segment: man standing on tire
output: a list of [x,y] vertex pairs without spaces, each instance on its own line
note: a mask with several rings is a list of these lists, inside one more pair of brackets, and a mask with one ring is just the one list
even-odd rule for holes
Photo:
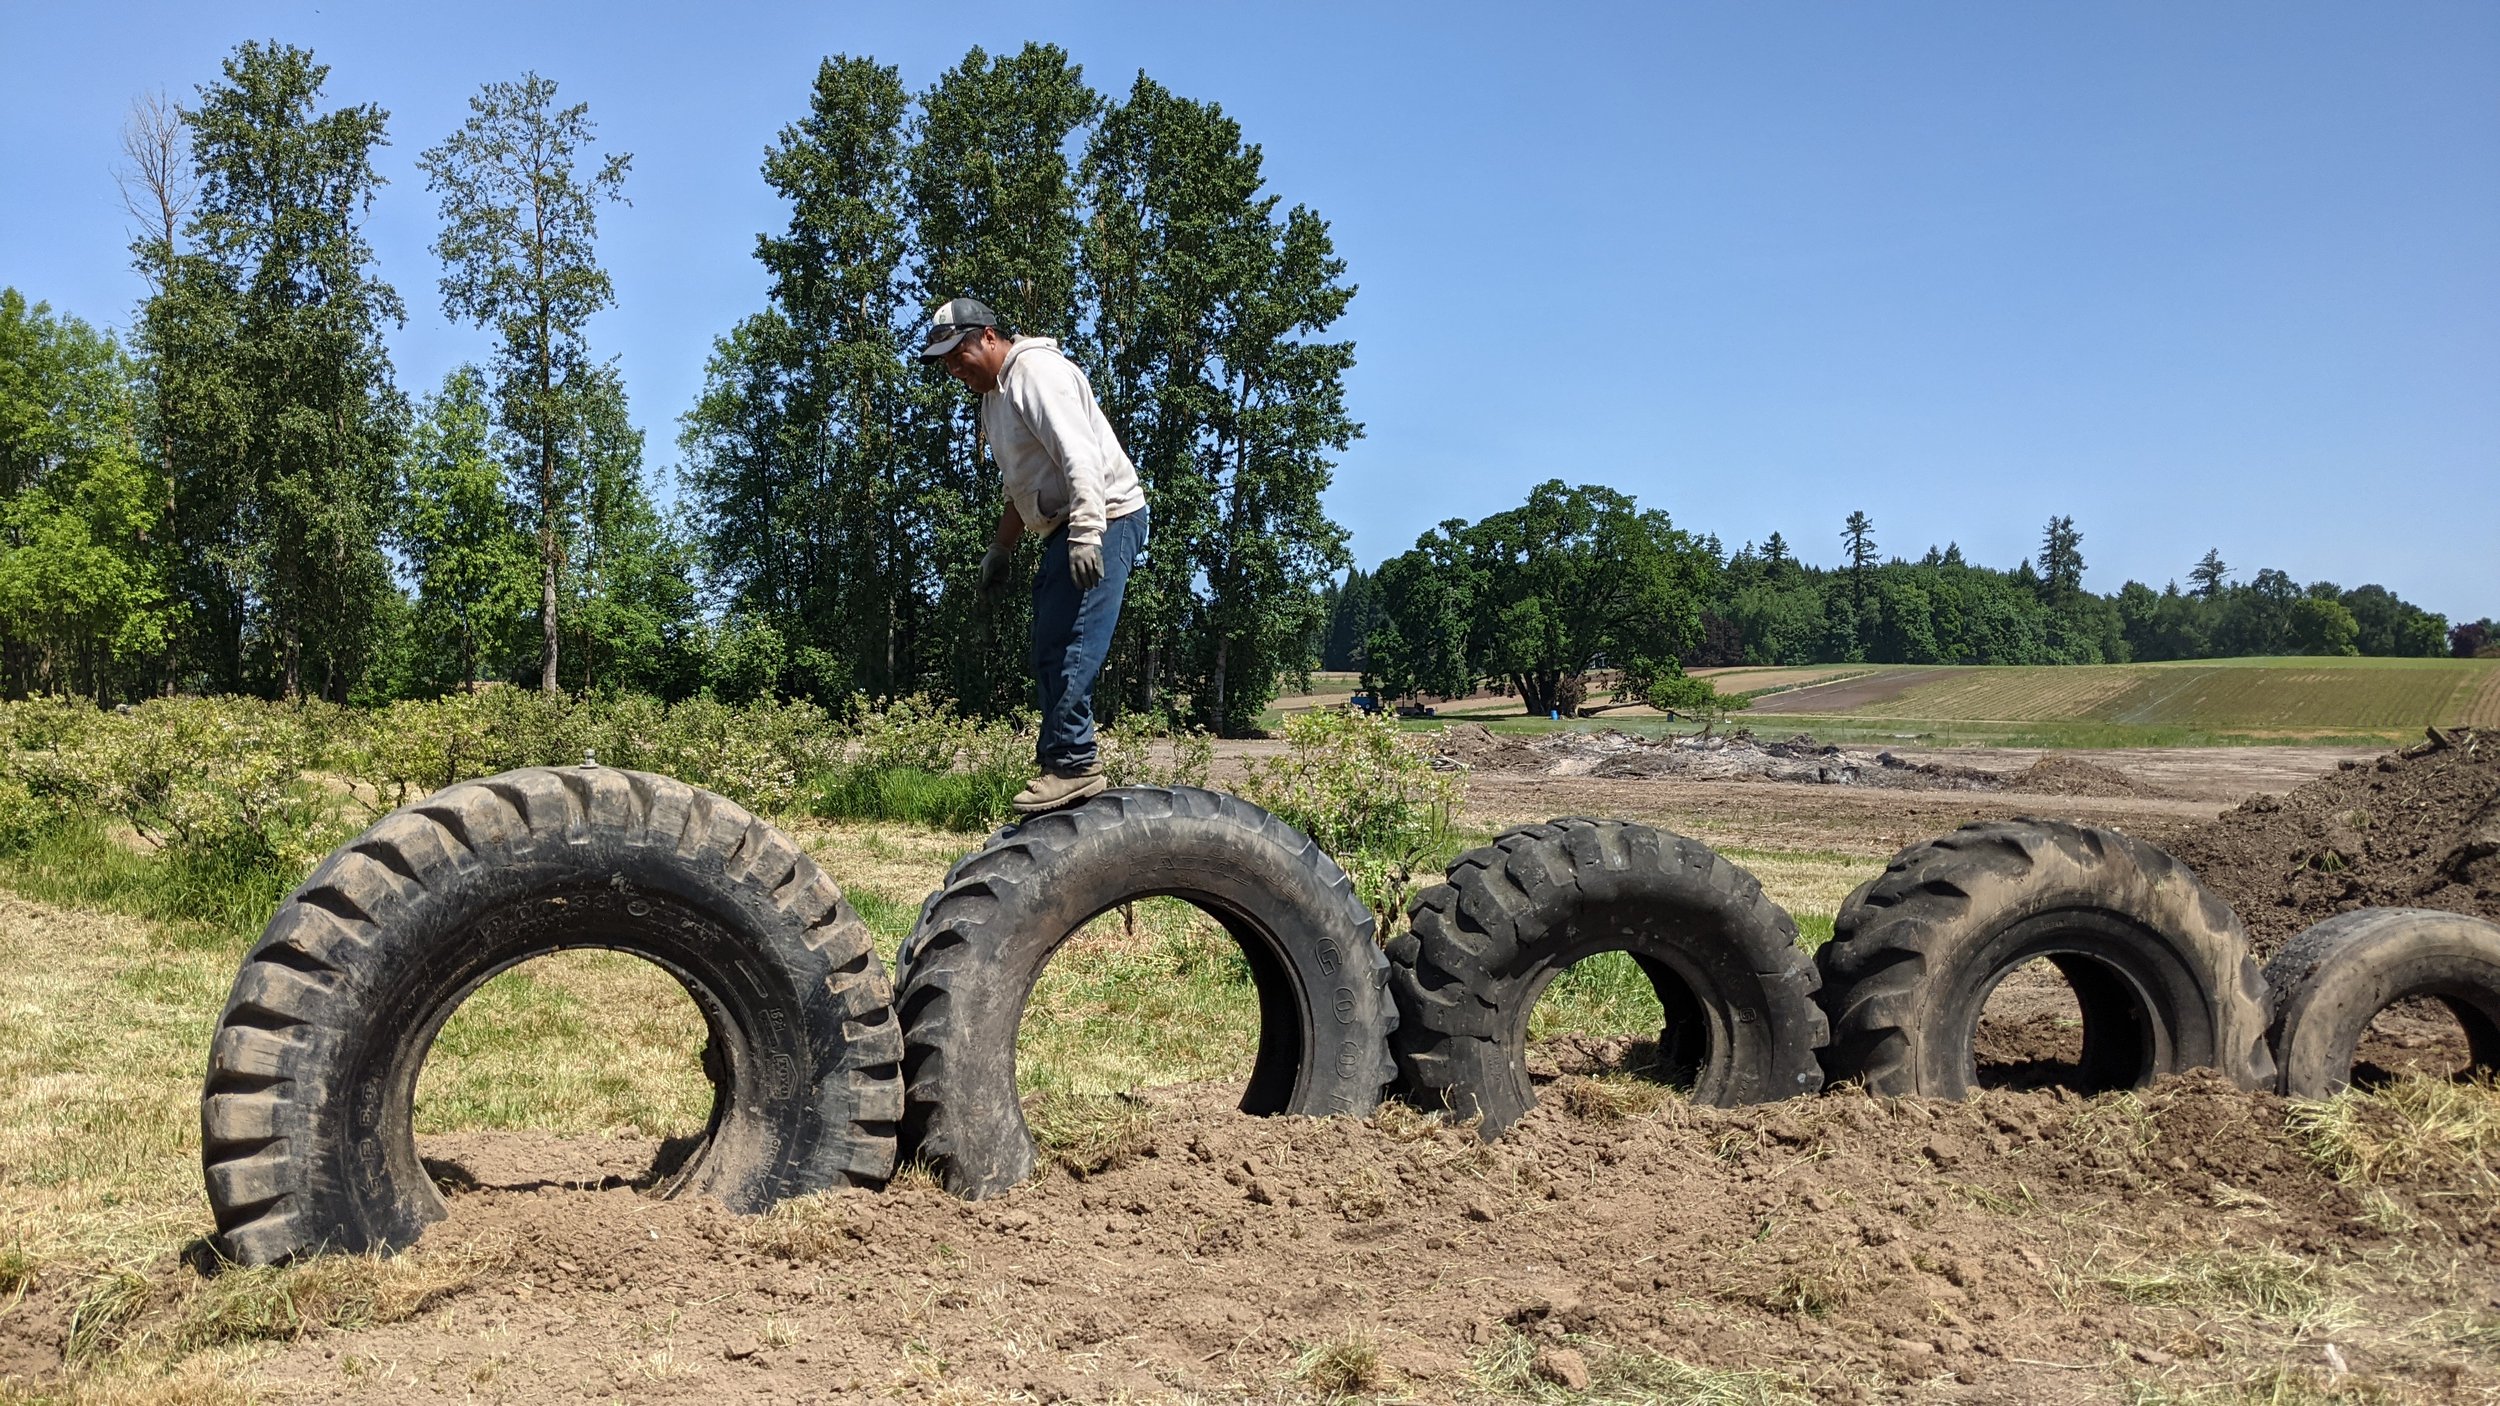
[[937,310],[920,354],[979,395],[982,428],[1003,476],[1007,501],[978,571],[984,595],[1002,588],[1020,536],[1028,530],[1044,537],[1043,557],[1033,587],[1033,656],[1041,716],[1037,753],[1040,775],[1012,801],[1017,811],[1032,814],[1075,803],[1103,791],[1091,697],[1116,626],[1128,576],[1147,539],[1149,517],[1137,474],[1095,400],[1088,380],[1050,338],[1010,335],[989,307],[971,298],[955,298]]

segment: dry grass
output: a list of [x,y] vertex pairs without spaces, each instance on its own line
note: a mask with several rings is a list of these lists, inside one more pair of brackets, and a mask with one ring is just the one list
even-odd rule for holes
[[1570,1075],[1556,1079],[1542,1097],[1579,1117],[1596,1122],[1613,1122],[1653,1113],[1675,1097],[1675,1090],[1653,1079],[1611,1074],[1592,1076]]
[[1338,1402],[1376,1390],[1386,1383],[1379,1350],[1368,1335],[1350,1328],[1346,1333],[1306,1347],[1296,1365],[1296,1376],[1322,1399]]
[[2191,1386],[2149,1381],[2130,1382],[2125,1399],[2129,1406],[2377,1406],[2406,1399],[2372,1382],[2349,1376],[2337,1379],[2327,1373],[2274,1364],[2239,1378]]
[[840,1191],[798,1197],[781,1203],[762,1214],[740,1220],[737,1230],[738,1243],[784,1259],[798,1262],[831,1260],[848,1256],[859,1243],[846,1202],[857,1193]]
[[2143,1261],[2098,1275],[2098,1282],[2133,1304],[2182,1308],[2217,1322],[2250,1322],[2302,1339],[2330,1333],[2354,1320],[2357,1309],[2351,1297],[2339,1291],[2328,1267],[2273,1245],[2242,1247],[2226,1246],[2200,1247],[2172,1257]]
[[1517,1332],[1506,1332],[1472,1359],[1472,1373],[1480,1389],[1494,1399],[1534,1403],[1538,1406],[1774,1406],[1807,1406],[1813,1399],[1798,1381],[1784,1374],[1743,1368],[1708,1368],[1645,1351],[1621,1350],[1596,1340],[1572,1335],[1564,1340],[1588,1358],[1590,1382],[1586,1392],[1573,1391],[1539,1376],[1535,1370],[1538,1342]]
[[1042,1152],[1072,1174],[1082,1178],[1129,1164],[1152,1146],[1153,1112],[1144,1101],[1129,1093],[1091,1094],[1047,1090],[1024,1099],[1024,1110],[1029,1129]]
[[202,1280],[185,1269],[168,1268],[155,1280],[125,1270],[106,1277],[80,1307],[81,1318],[73,1318],[72,1360],[84,1360],[106,1353],[181,1357],[207,1350],[259,1342],[296,1340],[323,1330],[363,1328],[407,1320],[490,1277],[510,1260],[508,1247],[471,1242],[421,1248],[390,1257],[329,1255],[285,1266],[233,1268]]
[[0,1406],[250,1406],[253,1395],[226,1362],[199,1358],[169,1370],[141,1370],[101,1376],[83,1375],[37,1385],[0,1379]]
[[2464,1082],[2412,1074],[2372,1090],[2350,1090],[2326,1101],[2294,1104],[2288,1115],[2291,1130],[2303,1140],[2314,1163],[2350,1184],[2381,1185],[2428,1179],[2482,1186],[2487,1204],[2500,1196],[2500,1088],[2488,1080]]

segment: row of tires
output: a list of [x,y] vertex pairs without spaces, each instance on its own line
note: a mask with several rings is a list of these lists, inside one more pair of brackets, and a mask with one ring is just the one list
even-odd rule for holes
[[1752,876],[1699,843],[1631,823],[1569,819],[1515,830],[1456,861],[1385,948],[1346,876],[1309,838],[1237,797],[1193,788],[1127,788],[1008,829],[954,866],[904,943],[891,979],[840,890],[795,842],[733,803],[664,776],[590,766],[524,770],[457,785],[387,817],[317,866],[246,956],[213,1041],[203,1099],[203,1157],[221,1256],[243,1264],[405,1246],[445,1213],[410,1127],[417,1075],[443,1021],[488,978],[541,954],[582,947],[631,951],[683,983],[709,1027],[703,1063],[717,1093],[705,1133],[659,1188],[751,1211],[815,1189],[881,1185],[902,1158],[924,1162],[958,1195],[992,1196],[1029,1176],[1036,1154],[1016,1091],[1015,1038],[1036,979],[1056,948],[1097,914],[1149,895],[1178,895],[1212,915],[1240,945],[1259,999],[1262,1032],[1241,1107],[1252,1113],[1367,1114],[1391,1091],[1452,1110],[1495,1137],[1534,1103],[1524,1059],[1529,1013],[1554,977],[1588,955],[1622,950],[1648,974],[1666,1013],[1658,1063],[1698,1101],[1725,1105],[1792,1097],[1844,1078],[1886,1093],[1957,1096],[1969,1090],[1978,1011],[2003,975],[2038,957],[2061,966],[2083,1011],[2082,1081],[2112,1087],[2206,1065],[2247,1086],[2319,1092],[2345,1079],[2360,1029],[2391,1000],[2433,994],[2457,1011],[2480,1067],[2500,1062],[2500,928],[2442,914],[2355,913],[2310,931],[2259,974],[2233,915],[2162,852],[2114,833],[2046,822],[1977,825],[1905,852],[1845,904],[1831,941],[1813,958]]

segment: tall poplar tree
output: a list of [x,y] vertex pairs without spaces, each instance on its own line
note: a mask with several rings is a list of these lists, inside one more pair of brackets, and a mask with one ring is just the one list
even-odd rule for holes
[[[911,321],[953,296],[978,296],[1018,331],[1067,339],[1077,330],[1078,194],[1067,149],[1073,135],[1099,111],[1100,100],[1062,49],[1030,43],[1014,55],[993,58],[977,46],[923,94],[910,134],[905,197],[912,222]],[[941,683],[965,705],[988,711],[1030,702],[1027,602],[1012,591],[985,605],[976,600],[973,573],[1002,501],[1002,482],[980,439],[975,404],[936,368],[919,369],[920,412],[915,418],[915,450],[922,466],[918,516],[925,525],[924,580],[933,630],[953,645]]]
[[830,691],[855,685],[881,697],[907,690],[913,681],[920,579],[931,539],[907,452],[914,402],[924,391],[906,369],[899,340],[908,317],[900,277],[907,233],[902,206],[904,118],[910,101],[895,68],[837,55],[820,64],[805,118],[783,130],[762,163],[765,180],[791,207],[784,231],[759,236],[756,255],[770,276],[771,306],[718,342],[704,398],[686,422],[687,481],[707,527],[707,563],[737,613],[769,623],[790,646],[789,662],[808,688]]
[[204,650],[208,684],[232,690],[261,679],[288,699],[312,688],[342,702],[363,668],[390,581],[380,550],[405,407],[393,386],[381,330],[403,316],[397,295],[376,275],[361,224],[381,183],[372,154],[385,140],[386,112],[370,104],[318,111],[328,69],[304,49],[246,42],[224,62],[220,81],[200,88],[198,107],[182,111],[199,180],[187,251],[171,257],[161,289],[142,310],[146,344],[156,360],[186,557],[185,583],[210,631]]
[[556,108],[557,84],[532,72],[518,82],[489,83],[470,101],[471,117],[451,136],[418,161],[440,199],[444,228],[433,248],[446,267],[440,283],[446,315],[494,330],[497,339],[495,392],[500,417],[519,449],[519,496],[539,549],[542,690],[558,692],[565,543],[587,482],[584,466],[567,447],[576,444],[597,373],[587,342],[586,321],[614,301],[612,282],[596,260],[597,211],[603,203],[619,200],[631,157],[620,152],[584,169],[595,134],[585,104]]
[[1319,504],[1338,452],[1360,431],[1345,414],[1341,380],[1351,361],[1351,344],[1317,341],[1353,297],[1322,221],[1300,206],[1277,218],[1278,197],[1263,193],[1262,156],[1219,107],[1179,97],[1141,74],[1123,102],[1108,110],[1089,145],[1082,170],[1089,213],[1082,253],[1098,394],[1141,472],[1153,512],[1155,545],[1133,583],[1111,681],[1151,708],[1170,679],[1189,688],[1197,721],[1233,735],[1250,728],[1273,695],[1276,672],[1299,663],[1304,643],[1318,627],[1318,585],[1343,562],[1343,535]]

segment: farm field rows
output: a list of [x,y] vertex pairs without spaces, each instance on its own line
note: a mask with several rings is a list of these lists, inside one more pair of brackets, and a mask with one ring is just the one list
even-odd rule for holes
[[[2113,665],[2005,666],[1840,664],[1696,669],[1724,694],[1751,698],[1739,720],[1759,732],[1806,731],[1825,741],[1916,741],[1928,745],[2081,748],[2303,742],[2323,744],[2395,742],[2416,736],[2425,725],[2500,728],[2500,660],[2262,657],[2242,659]],[[1435,705],[1438,718],[1481,721],[1509,730],[1543,728],[1547,720],[1525,717],[1511,697],[1486,694]],[[1647,732],[1678,729],[1647,706],[1620,705],[1602,691],[1589,696],[1590,722]],[[1278,700],[1279,713],[1341,704],[1352,683],[1332,677],[1309,693]]]
[[2500,662],[2432,659],[2254,659],[2133,665],[1956,669],[1930,682],[1911,676],[1893,696],[1868,701],[1851,711],[1873,718],[2024,722],[2076,721],[2145,726],[2188,726],[2205,728],[2399,730],[2431,725],[2490,725],[2488,711],[2500,706]]

